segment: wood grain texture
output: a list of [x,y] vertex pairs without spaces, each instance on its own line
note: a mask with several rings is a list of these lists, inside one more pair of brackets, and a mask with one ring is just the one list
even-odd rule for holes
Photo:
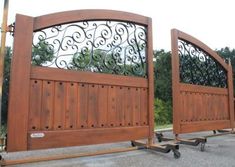
[[[34,149],[48,148],[114,142],[134,140],[148,138],[150,144],[153,143],[154,129],[154,119],[153,100],[154,96],[153,73],[152,26],[152,22],[150,18],[130,13],[124,12],[105,10],[79,10],[47,15],[34,18],[20,15],[17,15],[14,47],[14,55],[12,65],[8,122],[8,151],[20,151]],[[147,66],[147,78],[129,76],[77,71],[35,66],[31,65],[32,45],[32,41],[33,31],[42,29],[56,25],[82,21],[87,20],[104,20],[125,21],[142,25],[147,28],[147,50],[146,54]],[[44,133],[45,137],[30,137],[34,133]]]
[[[234,128],[234,114],[233,93],[232,74],[231,69],[231,65],[226,64],[222,58],[220,57],[206,45],[197,39],[185,33],[175,29],[171,30],[172,36],[172,80],[173,102],[173,129],[175,134],[195,132],[202,131],[206,131],[218,129],[230,128]],[[181,83],[179,79],[180,74],[179,69],[178,39],[190,42],[195,46],[203,50],[211,57],[215,60],[224,68],[227,73],[227,78],[228,88],[222,88],[197,85]]]
[[64,23],[69,23],[78,21],[93,20],[110,20],[125,21],[129,22],[129,21],[140,24],[145,25],[149,24],[148,23],[148,17],[143,16],[131,13],[121,11],[107,10],[96,10],[93,9],[89,10],[76,10],[72,11],[62,12],[40,16],[35,18],[34,30],[38,30],[44,28],[54,25],[56,25]]
[[137,77],[133,77],[117,75],[106,74],[98,73],[100,75],[97,75],[97,73],[88,72],[76,71],[60,69],[44,67],[32,67],[31,74],[31,79],[38,79],[49,80],[60,81],[77,82],[90,83],[108,85],[125,86],[144,87],[148,88],[148,80],[145,78]]
[[[33,18],[31,17],[20,15],[16,15],[15,27],[14,36],[14,46],[12,62],[11,69],[10,87],[9,104],[8,114],[7,151],[21,151],[27,149],[27,136],[28,122],[28,118],[30,87],[30,74],[31,62],[32,42],[33,22]],[[22,40],[24,44],[22,46]]]
[[154,132],[154,80],[153,63],[153,56],[152,35],[152,20],[150,17],[148,20],[148,28],[147,26],[148,34],[148,39],[147,37],[148,43],[147,58],[148,76],[148,108],[148,113],[149,119],[148,117],[149,131],[148,143],[149,145],[153,144]]
[[86,145],[104,143],[118,142],[121,141],[130,140],[143,139],[148,137],[149,133],[148,126],[140,126],[138,127],[128,127],[106,128],[92,129],[82,130],[75,130],[77,131],[72,130],[60,131],[61,132],[55,131],[40,131],[40,133],[44,133],[46,137],[40,138],[31,138],[30,136],[33,132],[28,133],[28,148],[31,149],[38,149],[47,148],[62,147],[69,146]]

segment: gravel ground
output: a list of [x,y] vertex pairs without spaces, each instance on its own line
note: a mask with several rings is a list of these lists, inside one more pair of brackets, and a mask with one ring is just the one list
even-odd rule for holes
[[[166,154],[152,151],[148,150],[140,150],[118,153],[88,157],[77,158],[61,160],[36,163],[32,163],[20,165],[15,165],[11,167],[15,167],[71,167],[136,167],[152,167],[157,166],[178,167],[176,166],[185,167],[231,167],[235,166],[235,134],[231,134],[227,135],[209,138],[206,144],[204,152],[201,152],[199,146],[195,147],[193,146],[181,145],[179,150],[181,154],[181,159],[175,159],[172,152]],[[122,142],[120,143],[99,145],[91,146],[71,147],[65,148],[44,150],[13,153],[2,153],[2,156],[6,159],[17,159],[31,157],[37,157],[49,155],[59,154],[59,155],[71,153],[78,153],[108,149],[112,148],[129,147],[131,142]],[[181,137],[198,137],[209,134],[212,134],[212,132],[202,132],[204,133],[199,133],[184,135]],[[172,136],[172,132],[165,132],[164,135],[168,137]]]

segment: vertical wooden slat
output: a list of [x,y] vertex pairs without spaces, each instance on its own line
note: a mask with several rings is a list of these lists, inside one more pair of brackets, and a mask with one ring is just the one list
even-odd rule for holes
[[117,126],[124,126],[125,124],[125,101],[124,103],[125,93],[124,89],[121,85],[120,87],[116,87],[116,96],[117,100],[116,101],[116,110],[117,114],[116,116],[117,118],[116,117],[117,121]]
[[101,127],[107,127],[108,125],[107,126],[108,114],[108,86],[103,85],[99,85],[98,96],[98,126]]
[[134,96],[133,103],[133,125],[135,126],[139,126],[140,124],[140,88],[133,88],[133,96],[134,94],[133,98]]
[[197,105],[195,105],[195,101],[197,103],[196,99],[197,101],[197,93],[191,93],[191,99],[192,97],[191,101],[192,115],[192,122],[197,121],[197,118],[200,111],[197,111]]
[[131,88],[129,87],[125,87],[124,89],[125,99],[124,97],[125,101],[124,99],[125,107],[125,126],[132,126],[132,121],[133,123],[132,118],[132,100],[130,100],[134,97],[131,96]]
[[82,84],[84,83],[80,84],[79,83],[78,90],[78,103],[77,120],[77,128],[83,128],[87,127],[88,119],[88,84]]
[[45,130],[49,130],[53,129],[53,121],[54,99],[54,82],[52,81],[43,81],[42,101],[41,121],[41,129]]
[[[12,63],[11,67],[10,92],[9,99],[8,122],[7,151],[22,151],[27,149],[27,141],[28,119],[29,106],[30,82],[30,75],[32,44],[33,22],[33,18],[31,17],[16,14],[16,16],[14,36],[15,40],[14,41],[14,45]],[[21,45],[23,41],[24,45]]]
[[109,86],[108,89],[108,125],[109,127],[113,127],[116,126],[117,122],[117,115],[116,108],[117,110],[116,102],[117,104],[116,100],[117,102],[116,93],[116,87],[114,86]]
[[198,117],[198,121],[202,121],[204,117],[205,111],[205,109],[203,105],[204,95],[202,93],[198,93],[198,105],[197,112],[199,109],[200,113]]
[[65,128],[68,129],[75,129],[76,127],[77,109],[78,109],[77,105],[78,101],[78,89],[77,91],[78,84],[76,83],[67,83],[67,87],[66,85],[67,91],[66,105],[65,122]]
[[141,120],[141,125],[145,125],[144,126],[148,124],[148,107],[147,92],[146,88],[141,88],[141,104],[140,108],[141,106],[141,112],[140,110],[141,114],[140,118]]
[[182,100],[181,99],[180,104],[182,116],[180,121],[183,122],[185,122],[186,118],[186,116],[184,112],[185,112],[185,108],[184,110],[185,107],[184,104],[184,100],[183,100],[185,96],[185,92],[181,91],[183,92],[180,92],[180,97]]
[[59,130],[64,129],[65,117],[65,108],[66,92],[66,83],[60,82],[55,82],[55,87],[54,104],[54,119],[53,126],[56,131],[56,129]]
[[148,18],[148,29],[147,40],[148,45],[147,52],[147,59],[148,77],[148,112],[149,120],[148,118],[149,124],[149,131],[148,144],[153,144],[154,132],[154,84],[153,61],[153,54],[152,37],[152,19],[150,18]]
[[89,84],[88,89],[89,89],[88,92],[89,92],[88,95],[88,127],[91,128],[98,127],[98,85],[93,84]]
[[28,129],[31,130],[39,130],[40,128],[41,108],[42,102],[41,104],[42,92],[42,81],[38,80],[31,80],[30,101],[30,105],[29,116],[29,120],[28,118],[29,124]]

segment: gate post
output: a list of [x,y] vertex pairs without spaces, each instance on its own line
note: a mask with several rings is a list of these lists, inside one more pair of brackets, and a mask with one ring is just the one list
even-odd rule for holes
[[148,40],[147,38],[148,42],[147,51],[148,56],[147,61],[148,69],[148,83],[149,87],[148,94],[148,102],[149,124],[149,134],[148,143],[149,145],[153,144],[154,130],[154,102],[153,104],[154,96],[154,85],[153,74],[154,76],[153,69],[153,58],[152,35],[152,20],[150,17],[148,20],[149,24],[148,22]]
[[228,79],[228,83],[229,97],[229,109],[230,117],[232,132],[234,129],[234,118],[235,120],[234,115],[234,95],[233,80],[233,76],[231,62],[229,59],[229,66],[227,75]]
[[[9,106],[8,117],[8,131],[7,152],[12,150],[16,151],[27,150],[27,137],[28,119],[29,101],[30,73],[32,48],[31,50],[32,42],[33,22],[33,18],[28,16],[20,15],[16,15],[15,29],[14,36],[15,36],[14,45],[13,55],[11,67],[11,73],[10,82],[15,84],[10,84]],[[21,82],[24,81],[24,84]],[[22,42],[24,43],[22,46]]]

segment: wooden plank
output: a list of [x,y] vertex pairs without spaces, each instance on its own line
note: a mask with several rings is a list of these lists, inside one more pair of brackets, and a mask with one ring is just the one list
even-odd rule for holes
[[132,89],[134,97],[133,95],[133,126],[137,126],[141,125],[140,120],[140,102],[141,104],[140,97],[140,88],[136,88]]
[[16,151],[20,151],[27,150],[27,140],[28,120],[29,106],[30,84],[30,72],[31,64],[32,44],[33,22],[33,18],[31,17],[21,15],[17,14],[16,17],[14,35],[14,45],[11,70],[10,89],[8,110],[7,145],[7,152]]
[[45,148],[62,147],[70,146],[89,145],[94,144],[107,143],[123,141],[127,141],[146,138],[149,135],[148,126],[145,126],[141,127],[125,127],[103,128],[95,128],[85,129],[75,130],[53,131],[40,131],[40,133],[44,133],[45,136],[41,138],[31,138],[30,135],[34,132],[28,134],[29,145],[29,149],[41,149]]
[[133,123],[132,116],[132,102],[131,98],[132,100],[131,92],[131,88],[129,87],[125,87],[124,91],[125,97],[125,126],[132,126],[132,121]]
[[190,84],[180,83],[180,91],[192,92],[193,94],[193,92],[196,93],[203,93],[219,95],[228,95],[228,89],[224,88],[211,87],[198,85],[194,85]]
[[230,128],[230,121],[226,120],[218,120],[214,121],[203,121],[193,122],[185,123],[181,123],[181,133],[187,133],[203,131],[208,131],[218,129],[225,129]]
[[98,85],[92,84],[90,85],[89,83],[88,88],[88,127],[91,128],[98,127],[98,108],[97,110],[98,106]]
[[84,128],[88,126],[88,84],[79,84],[78,89],[78,103],[77,120],[77,128]]
[[188,121],[187,116],[187,110],[186,106],[187,104],[185,100],[185,99],[187,95],[187,93],[183,92],[180,93],[180,97],[181,101],[180,99],[180,103],[179,107],[180,105],[181,117],[181,122],[187,122]]
[[141,88],[141,98],[140,96],[141,102],[141,106],[140,104],[141,112],[140,110],[141,114],[140,112],[141,125],[143,126],[148,125],[148,100],[147,98],[148,94],[147,96],[148,90],[147,92],[146,88]]
[[117,119],[117,110],[116,112],[117,107],[117,103],[116,88],[115,86],[109,86],[108,89],[108,125],[109,127],[113,127],[116,126],[117,122],[118,122]]
[[229,97],[228,102],[229,106],[227,107],[229,107],[229,111],[231,126],[232,130],[234,130],[235,126],[235,115],[234,111],[235,113],[234,106],[234,100],[233,102],[234,94],[233,79],[233,72],[231,64],[231,62],[229,62],[229,66],[227,74],[228,82]]
[[116,110],[117,114],[116,118],[117,116],[116,120],[117,126],[124,126],[125,124],[125,94],[124,87],[120,86],[118,87],[116,87]]
[[145,25],[148,23],[148,17],[143,16],[127,12],[110,10],[97,10],[92,9],[88,10],[84,10],[78,10],[62,12],[40,16],[35,18],[34,30],[36,30],[53,25],[58,25],[58,24],[74,22],[78,21],[93,20],[108,20],[113,19],[111,20],[130,21]]
[[66,89],[67,87],[66,104],[65,121],[65,128],[68,129],[75,129],[77,125],[77,119],[78,101],[78,85],[77,83],[69,82],[71,83],[67,83]]
[[99,85],[98,96],[98,126],[101,127],[108,127],[108,86],[103,85]]
[[29,120],[28,130],[40,130],[40,121],[41,117],[42,101],[42,81],[40,80],[31,80],[30,99],[30,104],[29,115],[28,122]]
[[148,113],[149,119],[148,117],[149,132],[148,141],[148,145],[152,145],[154,143],[153,138],[154,140],[154,74],[153,67],[154,69],[153,62],[153,51],[152,26],[152,19],[150,18],[148,19],[147,36],[147,58],[148,82]]
[[54,130],[59,130],[64,129],[65,119],[65,112],[66,94],[66,83],[64,82],[56,82],[54,83],[55,85],[54,100],[54,104],[53,125]]
[[60,69],[45,67],[32,67],[31,74],[31,78],[34,79],[52,80],[57,81],[64,81],[73,82],[86,83],[97,84],[119,86],[123,86],[142,87],[146,87],[148,86],[148,82],[146,78],[138,77],[125,76],[119,75],[105,74],[89,72],[77,71]]
[[179,73],[179,63],[178,46],[178,32],[176,29],[172,29],[171,32],[171,45],[172,57],[171,61],[172,67],[172,93],[173,111],[173,131],[175,134],[179,134],[180,132],[180,108],[178,100],[179,100],[180,93],[179,82],[180,84]]
[[54,82],[52,81],[43,81],[43,86],[42,99],[42,103],[41,120],[41,129],[45,130],[49,130],[53,129],[53,120],[54,102]]

